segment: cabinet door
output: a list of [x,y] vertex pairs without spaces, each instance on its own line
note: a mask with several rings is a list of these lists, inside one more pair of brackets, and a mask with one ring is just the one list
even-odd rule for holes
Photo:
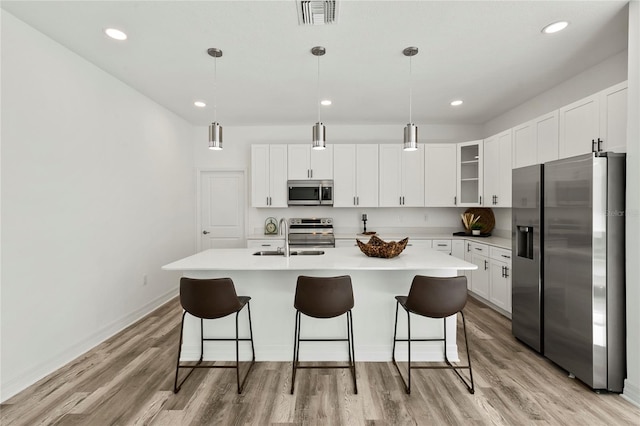
[[535,143],[537,146],[537,163],[542,164],[548,161],[558,160],[559,156],[559,125],[558,120],[559,114],[557,110],[547,114],[546,114],[533,120],[533,132]]
[[310,157],[310,179],[329,180],[334,178],[333,157],[333,145],[327,145],[324,150],[315,150],[309,147]]
[[[334,175],[334,207],[351,207],[356,206],[356,194],[357,166],[356,145],[351,144],[335,145],[333,153],[335,170]],[[376,149],[377,156],[377,146],[373,145]],[[377,162],[375,166],[377,170]]]
[[511,311],[511,293],[510,264],[492,259],[491,258],[489,267],[490,273],[490,294],[489,301],[506,311],[510,313]]
[[269,146],[269,182],[270,202],[269,207],[287,208],[287,177],[288,149],[286,144],[275,144]]
[[[471,242],[465,239],[464,244],[464,260],[470,263],[472,263],[473,258],[473,254],[471,250]],[[467,278],[467,286],[468,290],[472,290],[472,282],[473,276],[472,271],[468,270],[464,270],[464,274]]]
[[429,207],[451,207],[456,205],[456,162],[457,150],[455,144],[426,144],[424,149],[425,151],[425,205]]
[[512,153],[512,133],[510,129],[498,135],[499,155],[499,161],[498,165],[499,171],[498,191],[496,195],[495,202],[495,207],[511,207],[512,189],[512,170],[513,166]]
[[495,200],[499,193],[500,181],[500,147],[498,135],[496,135],[484,140],[484,189],[483,193],[485,194],[484,203],[485,206],[494,206],[496,202]]
[[451,245],[451,255],[459,259],[464,260],[465,260],[465,249],[466,245],[464,240],[452,240]]
[[626,152],[627,106],[627,82],[624,82],[600,92],[600,139],[603,141],[599,150],[605,151],[618,152]]
[[[356,147],[356,193],[358,206],[363,207],[378,207],[378,184],[379,176],[378,172],[379,168],[378,159],[378,145],[374,144],[358,144]],[[338,169],[337,165],[334,171],[334,176]]]
[[483,140],[460,143],[457,146],[457,192],[458,206],[464,207],[469,206],[478,206],[482,205],[483,176]]
[[599,95],[595,94],[559,109],[559,158],[567,158],[578,155],[592,152],[593,148],[592,141],[597,140],[599,133]]
[[252,189],[251,191],[252,207],[267,207],[269,203],[269,183],[270,179],[269,172],[269,145],[251,145],[251,171]]
[[401,148],[396,144],[379,144],[379,203],[380,207],[397,207],[401,205],[401,196],[400,192],[401,186],[401,172],[400,168],[401,162]]
[[488,257],[474,253],[472,256],[472,263],[478,266],[478,269],[472,271],[472,282],[471,291],[489,301],[490,293],[490,289],[489,284],[490,280],[489,263]]
[[311,148],[306,144],[290,144],[288,147],[288,179],[293,180],[305,180],[311,178],[310,157],[310,152]]
[[424,207],[424,145],[419,145],[417,151],[405,151],[398,145],[401,155],[401,187],[402,207]]
[[[534,122],[530,121],[513,128],[514,168],[524,167],[530,165],[537,164],[537,154],[538,148],[534,134]],[[485,153],[485,159],[487,156]]]

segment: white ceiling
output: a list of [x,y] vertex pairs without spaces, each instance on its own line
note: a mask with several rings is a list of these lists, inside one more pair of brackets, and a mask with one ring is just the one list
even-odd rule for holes
[[[321,109],[324,124],[405,124],[409,118],[409,59],[401,53],[406,46],[418,46],[419,54],[412,59],[413,121],[417,123],[482,124],[627,47],[627,1],[340,1],[338,23],[326,26],[299,26],[295,0],[274,1],[2,1],[2,8],[195,125],[207,125],[213,118],[214,91],[217,98],[217,119],[224,125],[311,124],[317,120],[317,58],[310,53],[312,46],[323,45],[328,51],[320,60],[321,97],[333,100],[332,106]],[[545,25],[558,20],[569,20],[569,28],[555,35],[543,35],[540,30]],[[116,27],[128,32],[128,41],[118,43],[104,36],[103,28]],[[210,46],[223,49],[223,57],[217,60],[217,90],[214,90],[214,59],[205,52]],[[448,102],[457,98],[464,99],[464,106],[453,109]],[[210,104],[204,109],[193,107],[193,102],[200,99]]]

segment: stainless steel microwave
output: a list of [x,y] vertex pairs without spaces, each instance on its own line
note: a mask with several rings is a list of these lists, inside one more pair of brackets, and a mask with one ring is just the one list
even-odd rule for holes
[[287,182],[288,188],[288,206],[333,205],[333,180],[290,180]]

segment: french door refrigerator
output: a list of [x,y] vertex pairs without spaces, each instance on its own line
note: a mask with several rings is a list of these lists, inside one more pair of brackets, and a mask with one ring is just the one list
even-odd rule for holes
[[623,382],[626,374],[624,278],[625,256],[624,210],[625,178],[625,154],[595,153],[545,163],[543,182],[543,317],[543,352],[546,357],[594,389],[622,392]]
[[533,165],[512,170],[512,246],[513,250],[512,263],[512,332],[514,336],[535,350],[542,353],[543,349],[542,334],[542,270],[543,264],[541,254],[543,207],[543,165]]

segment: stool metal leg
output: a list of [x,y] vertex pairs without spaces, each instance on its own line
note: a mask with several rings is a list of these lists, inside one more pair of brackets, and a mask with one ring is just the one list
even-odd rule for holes
[[355,351],[354,337],[353,328],[353,322],[352,313],[350,309],[347,313],[347,322],[348,328],[347,332],[348,334],[349,356],[349,365],[351,366],[352,378],[353,376],[354,390],[355,394],[359,394],[358,393],[356,378]]
[[[195,369],[197,365],[198,367],[202,361],[203,357],[202,353],[203,349],[203,342],[201,339],[201,354],[200,359],[194,367],[190,369],[190,370],[180,383],[179,385],[178,382],[179,368],[186,368],[180,366],[181,349],[183,340],[184,321],[187,311],[183,312],[180,329],[180,336],[178,346],[178,352],[176,364],[176,371],[174,383],[174,393],[177,393],[180,389],[182,385]],[[202,335],[202,328],[201,329],[201,337]],[[200,326],[202,327],[202,322]]]
[[405,341],[405,339],[397,339],[397,328],[399,305],[399,301],[396,304],[396,310],[394,330],[394,339],[392,353],[392,360],[403,383],[406,393],[410,395],[411,365],[411,349],[410,326],[410,320],[409,313],[407,310],[408,324],[408,339],[406,339],[408,346],[408,383],[405,381],[395,357],[395,353],[396,341]]
[[255,355],[252,330],[250,309],[249,304],[251,302],[247,302],[247,309],[249,322],[250,338],[247,340],[250,340],[252,349],[252,359],[250,363],[249,367],[241,383],[240,380],[240,372],[239,349],[239,341],[248,339],[239,339],[238,322],[238,318],[240,311],[236,312],[236,337],[235,341],[236,349],[236,367],[237,390],[238,394],[241,394],[245,383],[248,377],[251,370],[255,363]]
[[294,331],[294,339],[293,358],[292,367],[291,390],[291,394],[294,394],[294,390],[296,373],[298,362],[299,351],[300,325],[300,311],[297,310],[296,313]]
[[[452,365],[448,358],[446,350],[446,319],[442,318],[445,322],[445,362],[456,374],[465,385],[470,393],[473,394],[475,392],[472,372],[470,355],[466,327],[466,323],[464,315],[462,311],[458,311],[461,315],[463,324],[463,330],[465,339],[465,343],[467,358],[467,366],[456,366]],[[460,374],[459,369],[469,369],[470,378],[470,382],[468,381]]]

